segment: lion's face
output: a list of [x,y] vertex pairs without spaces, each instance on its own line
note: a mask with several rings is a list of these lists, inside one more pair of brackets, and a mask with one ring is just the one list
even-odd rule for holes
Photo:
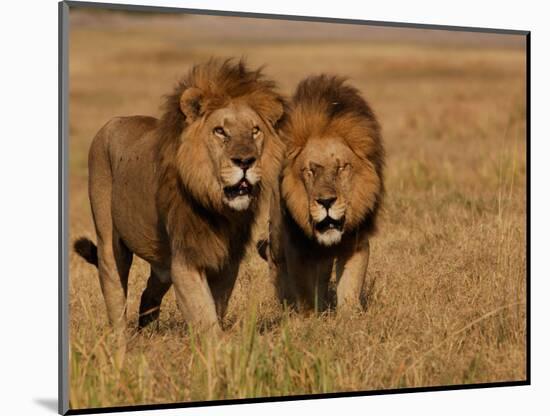
[[200,99],[201,92],[189,88],[182,97],[182,109],[189,123],[182,136],[177,158],[181,178],[183,183],[192,194],[204,205],[218,211],[228,208],[234,211],[245,211],[252,208],[254,201],[259,197],[261,182],[273,182],[276,176],[277,157],[274,148],[283,146],[272,125],[281,117],[283,110],[282,104],[274,99],[265,102],[261,113],[252,106],[247,99],[227,100],[223,105],[206,103]]
[[374,202],[372,198],[373,190],[378,188],[379,182],[371,163],[355,154],[343,139],[336,137],[319,139],[312,138],[284,171],[282,185],[282,193],[291,214],[307,235],[313,238],[321,245],[330,246],[338,244],[346,232],[358,225]]
[[300,157],[301,173],[308,197],[309,210],[313,233],[319,243],[326,246],[330,246],[340,242],[345,225],[352,166],[352,151],[339,140],[332,140],[322,144],[312,140]]
[[253,199],[257,195],[262,173],[260,157],[263,150],[264,139],[263,122],[254,111],[244,104],[238,105],[232,104],[229,106],[215,111],[207,117],[201,129],[206,142],[213,166],[212,166],[219,184],[220,195],[224,204],[237,211],[242,211],[249,208]]

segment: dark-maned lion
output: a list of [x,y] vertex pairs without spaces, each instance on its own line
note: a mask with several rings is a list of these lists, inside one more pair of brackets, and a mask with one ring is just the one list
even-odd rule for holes
[[287,147],[280,183],[271,203],[269,245],[261,241],[258,246],[261,255],[269,260],[271,277],[276,284],[280,300],[303,310],[322,310],[327,307],[329,283],[334,264],[337,278],[337,310],[361,307],[361,294],[365,279],[369,256],[369,236],[375,231],[375,224],[383,193],[383,161],[384,155],[379,125],[372,110],[357,90],[345,83],[344,79],[322,75],[305,79],[298,86],[291,103],[288,116],[282,126],[281,136]]
[[143,116],[113,118],[96,134],[89,152],[89,193],[97,237],[97,249],[90,240],[80,239],[75,244],[76,251],[99,269],[99,276],[110,322],[117,327],[125,327],[126,303],[128,274],[134,253],[151,264],[151,273],[141,300],[139,325],[143,326],[158,318],[162,298],[173,283],[178,304],[187,322],[200,329],[220,331],[218,318],[223,318],[259,207],[259,198],[266,193],[264,188],[275,186],[284,149],[275,127],[284,113],[284,103],[271,80],[266,79],[260,70],[249,70],[243,62],[211,60],[207,63],[195,66],[167,98],[161,120]]

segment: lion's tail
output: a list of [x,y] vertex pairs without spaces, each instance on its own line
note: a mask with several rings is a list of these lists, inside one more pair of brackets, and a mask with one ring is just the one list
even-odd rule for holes
[[81,237],[75,241],[73,247],[76,253],[89,263],[93,265],[98,266],[98,262],[97,247],[89,238]]
[[256,245],[257,251],[261,258],[267,261],[267,254],[268,244],[269,244],[267,239],[262,239],[258,241]]

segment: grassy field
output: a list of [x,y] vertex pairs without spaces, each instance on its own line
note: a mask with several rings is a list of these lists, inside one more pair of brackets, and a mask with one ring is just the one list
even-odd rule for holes
[[[70,55],[70,237],[95,236],[87,194],[87,151],[94,134],[112,115],[158,114],[161,98],[191,65],[213,56],[246,56],[251,65],[267,64],[266,72],[278,80],[281,90],[288,95],[303,76],[324,71],[346,75],[361,89],[376,111],[382,125],[387,155],[387,194],[377,237],[372,240],[367,292],[369,303],[364,314],[346,319],[332,315],[306,317],[282,312],[268,291],[266,264],[250,248],[230,304],[223,339],[215,345],[198,339],[187,332],[171,289],[164,301],[159,328],[131,334],[124,368],[114,371],[113,348],[96,270],[74,254],[70,255],[70,407],[77,408],[303,394],[518,380],[526,378],[526,198],[525,51],[518,38],[498,39],[480,36],[481,43],[454,33],[419,35],[379,28],[364,37],[332,26],[314,37],[303,22],[279,29],[274,23],[263,27],[248,20],[248,32],[239,31],[239,19],[226,19],[224,24],[209,26],[198,18],[87,15],[82,13],[71,16]],[[136,258],[131,269],[128,306],[130,325],[135,328],[140,297],[149,272],[147,264]]]

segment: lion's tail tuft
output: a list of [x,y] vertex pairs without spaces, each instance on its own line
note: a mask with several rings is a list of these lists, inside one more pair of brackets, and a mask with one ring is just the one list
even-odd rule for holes
[[75,241],[73,247],[76,253],[89,263],[93,265],[98,266],[98,262],[97,247],[89,238],[81,237]]
[[263,258],[266,262],[267,260],[267,254],[268,244],[269,244],[267,239],[262,239],[258,241],[256,245],[257,251],[261,258]]

